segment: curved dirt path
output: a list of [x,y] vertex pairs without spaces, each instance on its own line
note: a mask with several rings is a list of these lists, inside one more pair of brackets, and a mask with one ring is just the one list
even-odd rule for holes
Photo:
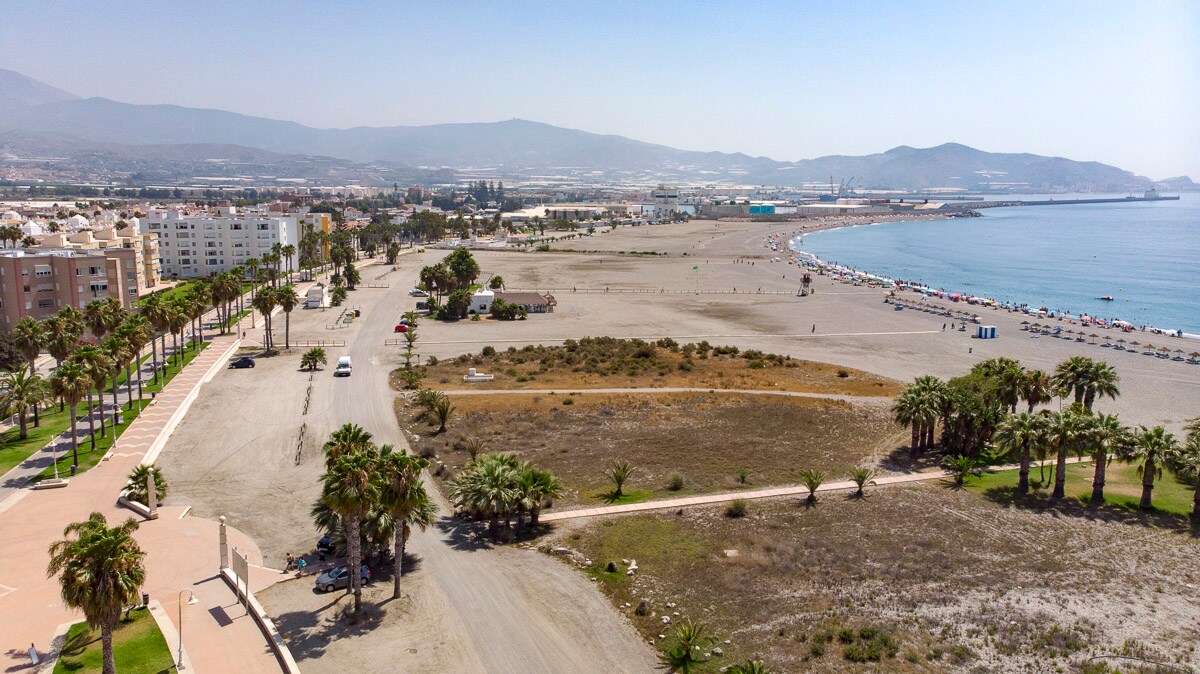
[[631,394],[646,393],[651,394],[696,392],[701,393],[743,394],[754,395],[771,395],[836,400],[847,402],[875,404],[890,403],[891,396],[859,396],[808,392],[749,389],[727,389],[696,387],[643,387],[641,388],[570,388],[548,389],[468,389],[446,390],[440,391],[447,395],[523,395],[584,394],[588,393],[599,394]]

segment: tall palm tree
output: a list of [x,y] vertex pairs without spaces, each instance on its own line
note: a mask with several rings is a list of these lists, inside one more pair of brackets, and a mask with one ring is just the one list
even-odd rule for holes
[[[120,407],[118,396],[119,388],[117,378],[126,359],[126,346],[122,339],[110,334],[99,346],[107,357],[106,363],[111,384],[113,406],[111,423],[115,433]],[[100,396],[103,406],[103,391]]]
[[112,331],[112,335],[121,343],[125,373],[125,385],[127,392],[127,409],[132,409],[133,377],[133,370],[135,365],[141,366],[138,358],[141,348],[140,335],[137,327],[124,322]]
[[342,426],[332,433],[329,441],[324,444],[323,449],[326,459],[327,470],[343,456],[356,452],[364,451],[374,446],[372,435],[364,430],[361,426],[347,423]]
[[270,288],[260,288],[250,304],[262,314],[264,325],[264,346],[267,351],[271,351],[273,344],[271,328],[271,314],[277,305],[276,292]]
[[134,601],[145,579],[144,554],[132,535],[139,526],[132,517],[111,529],[102,513],[93,512],[87,520],[70,524],[64,530],[64,539],[51,545],[49,549],[50,561],[46,571],[48,576],[59,575],[62,599],[67,606],[82,611],[90,627],[100,629],[104,674],[116,674],[113,647],[113,631],[117,628],[123,608]]
[[1052,384],[1057,394],[1063,397],[1074,396],[1074,403],[1083,404],[1094,362],[1092,359],[1082,356],[1073,356],[1057,365],[1051,379]]
[[290,314],[300,302],[300,298],[298,295],[294,286],[290,284],[287,284],[282,286],[275,291],[276,302],[285,314],[285,349],[290,350]]
[[[91,383],[87,393],[87,405],[91,447],[95,450],[95,418],[92,388],[101,396],[101,404],[103,408],[103,388],[110,370],[109,358],[105,351],[99,347],[88,344],[78,348],[70,359],[80,365],[84,370]],[[106,437],[106,420],[102,410],[100,415],[101,425],[101,437]]]
[[135,355],[136,370],[139,399],[139,406],[143,398],[143,382],[141,353],[148,341],[153,343],[154,330],[150,322],[140,315],[135,314],[128,317],[119,329],[132,348]]
[[31,374],[36,373],[36,360],[44,346],[45,334],[42,324],[34,318],[27,316],[19,320],[14,324],[10,334],[15,346],[27,360]]
[[77,344],[83,332],[83,326],[70,318],[60,315],[55,315],[47,318],[42,323],[45,336],[45,347],[56,361],[56,366],[61,366],[63,362],[70,354]]
[[78,363],[67,361],[57,368],[50,379],[50,387],[53,394],[58,397],[68,405],[70,410],[72,455],[74,466],[78,466],[77,413],[77,406],[91,388],[92,381],[88,374]]
[[1102,361],[1093,361],[1089,371],[1087,384],[1084,397],[1084,408],[1090,412],[1097,397],[1107,397],[1114,400],[1120,393],[1117,385],[1120,379],[1112,365]]
[[150,340],[152,348],[152,358],[154,370],[153,383],[158,383],[160,370],[159,351],[156,338],[161,334],[163,341],[163,360],[165,360],[165,332],[170,327],[167,319],[168,307],[161,294],[153,294],[140,301],[139,314],[147,320],[153,329],[153,333]]
[[1038,416],[1025,412],[1007,415],[996,430],[995,440],[998,445],[1007,449],[1010,456],[1015,456],[1019,464],[1019,477],[1017,492],[1022,495],[1029,493],[1029,474],[1033,447],[1040,441],[1043,433],[1043,424]]
[[409,454],[402,450],[398,452],[390,445],[384,445],[380,452],[378,468],[382,482],[380,505],[391,516],[394,530],[394,543],[393,598],[400,598],[400,580],[403,572],[402,564],[406,543],[413,526],[419,527],[422,531],[433,522],[436,515],[436,507],[430,499],[421,480],[421,472],[429,465],[427,460]]
[[1091,437],[1087,439],[1092,443],[1092,447],[1095,469],[1092,494],[1088,504],[1092,507],[1098,507],[1104,503],[1104,490],[1107,464],[1110,457],[1119,453],[1131,442],[1132,437],[1129,429],[1121,424],[1116,415],[1100,414],[1091,427]]
[[1123,453],[1124,459],[1140,462],[1139,473],[1142,477],[1142,491],[1139,508],[1145,510],[1152,509],[1152,494],[1155,480],[1161,476],[1163,467],[1179,450],[1179,444],[1175,437],[1161,426],[1150,428],[1142,426],[1137,433],[1133,442],[1126,446]]
[[1089,433],[1092,418],[1079,412],[1073,407],[1051,416],[1047,432],[1047,440],[1051,447],[1057,451],[1055,474],[1055,484],[1052,494],[1052,499],[1062,499],[1065,495],[1066,461],[1069,453],[1073,450],[1078,448],[1082,439]]
[[380,493],[379,473],[376,467],[377,453],[372,446],[369,450],[355,452],[339,457],[328,470],[323,479],[321,500],[342,518],[348,543],[348,590],[354,593],[354,619],[356,622],[361,606],[361,580],[359,571],[362,557],[360,533],[363,518],[379,499]]
[[0,404],[3,408],[5,416],[16,414],[19,419],[19,438],[23,440],[28,437],[27,424],[27,415],[35,407],[46,399],[48,392],[45,380],[35,372],[31,374],[22,367],[14,372],[4,372],[0,377],[0,389],[4,390],[0,398]]
[[1193,501],[1193,507],[1190,518],[1193,524],[1200,524],[1200,419],[1188,426],[1189,433],[1185,442],[1175,455],[1173,462],[1176,469],[1189,471],[1195,480],[1195,487]]
[[1026,371],[1019,361],[1008,357],[997,357],[982,361],[975,366],[973,370],[997,382],[997,388],[1000,401],[1009,412],[1016,412],[1016,407],[1020,400],[1023,386],[1026,376]]
[[1032,414],[1037,406],[1051,402],[1053,398],[1053,388],[1050,375],[1043,370],[1027,370],[1021,385],[1021,398],[1028,404],[1028,412]]
[[182,300],[170,303],[166,313],[166,318],[173,341],[173,350],[172,357],[178,365],[182,366],[183,352],[183,334],[190,320],[186,302]]
[[296,246],[292,244],[289,244],[282,246],[280,252],[286,264],[286,274],[288,275],[288,279],[290,282],[290,276],[293,270],[293,258],[296,252]]

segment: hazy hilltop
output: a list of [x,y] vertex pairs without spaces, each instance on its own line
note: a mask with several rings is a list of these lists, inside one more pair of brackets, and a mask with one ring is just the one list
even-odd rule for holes
[[[83,99],[14,72],[0,69],[0,132],[18,132],[25,148],[36,144],[34,139],[72,137],[103,144],[111,156],[164,158],[165,146],[188,145],[187,157],[200,158],[208,151],[224,158],[261,150],[292,156],[311,155],[399,167],[496,167],[506,174],[552,170],[590,170],[614,177],[788,185],[855,177],[854,186],[911,189],[950,187],[975,189],[995,183],[1022,183],[1033,189],[1063,188],[1114,191],[1141,189],[1154,185],[1152,180],[1109,165],[1028,154],[989,153],[954,143],[923,149],[901,146],[883,153],[861,156],[834,155],[788,163],[744,154],[682,150],[614,135],[603,135],[519,119],[488,123],[320,129],[295,123],[217,110],[167,105],[129,104],[98,97]],[[1175,178],[1172,185],[1186,187],[1191,180]],[[255,155],[256,163],[270,159]]]

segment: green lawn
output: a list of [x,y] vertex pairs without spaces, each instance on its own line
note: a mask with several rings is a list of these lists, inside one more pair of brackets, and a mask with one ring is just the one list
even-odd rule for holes
[[[189,348],[184,354],[182,365],[169,364],[165,374],[158,384],[154,384],[151,379],[146,379],[143,388],[143,399],[140,406],[135,394],[132,408],[122,402],[121,423],[117,425],[115,435],[110,425],[106,438],[97,437],[94,451],[86,439],[80,441],[78,447],[79,465],[77,473],[84,472],[97,464],[120,436],[151,401],[151,394],[159,392],[177,374],[199,354],[195,351]],[[57,460],[59,477],[69,477],[74,457],[68,445],[61,453]],[[55,477],[53,464],[33,478],[33,482]],[[66,423],[59,432],[69,428],[69,414],[65,414]],[[208,346],[206,342],[201,345],[201,351]],[[85,428],[87,423],[82,423],[80,428]],[[120,401],[126,399],[122,394]]]
[[[1141,478],[1136,465],[1116,462],[1110,462],[1106,470],[1105,501],[1107,505],[1124,510],[1137,510],[1141,494]],[[1153,493],[1153,506],[1160,512],[1186,516],[1191,513],[1195,486],[1180,480],[1168,471],[1164,471],[1162,478],[1156,481]],[[1068,464],[1065,488],[1066,496],[1084,503],[1089,502],[1092,488],[1093,464],[1089,463]],[[999,494],[1016,486],[1019,477],[1017,469],[984,474],[977,479],[969,478],[965,486],[970,490],[981,493]],[[1047,466],[1044,473],[1047,484],[1040,484],[1041,472],[1037,467],[1030,468],[1031,497],[1046,496],[1053,490],[1052,466]]]
[[[114,659],[117,670],[123,674],[154,674],[175,670],[175,665],[172,652],[149,610],[137,609],[129,613],[129,620],[122,620],[114,634]],[[54,669],[54,674],[63,674],[77,672],[101,672],[103,663],[99,630],[91,630],[84,621],[71,626],[67,634],[63,649]]]

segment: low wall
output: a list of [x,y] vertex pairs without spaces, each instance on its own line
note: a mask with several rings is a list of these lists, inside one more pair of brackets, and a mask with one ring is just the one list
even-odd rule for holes
[[246,599],[252,616],[270,643],[283,670],[287,674],[300,674],[299,668],[277,628],[253,594],[241,586],[235,574],[228,568],[222,568],[221,575],[226,583],[232,588],[239,599]]

